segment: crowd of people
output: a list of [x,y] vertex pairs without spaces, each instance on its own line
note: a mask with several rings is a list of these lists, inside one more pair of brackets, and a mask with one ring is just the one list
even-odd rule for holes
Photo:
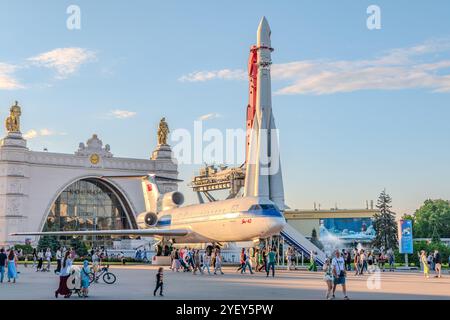
[[[222,270],[223,258],[220,247],[211,248],[211,246],[205,250],[191,249],[186,247],[181,249],[174,248],[171,252],[171,265],[170,269],[175,272],[191,272],[196,275],[198,273],[203,274],[207,272],[209,275],[224,274]],[[272,276],[275,276],[276,255],[275,248],[268,248],[264,249],[258,248],[250,248],[248,249],[242,248],[239,259],[240,260],[239,265],[236,271],[242,274],[248,271],[251,275],[255,272],[265,272],[268,278],[271,270],[272,272]]]
[[384,272],[386,271],[386,262],[388,265],[390,273],[395,270],[395,258],[393,250],[389,248],[385,253],[382,249],[376,252],[374,250],[354,249],[352,254],[348,251],[344,251],[344,258],[346,262],[346,267],[350,272],[352,263],[353,261],[353,268],[354,266],[355,275],[363,275],[364,272],[369,273],[373,273],[377,267]]
[[36,272],[50,272],[52,259],[55,258],[57,262],[57,266],[54,271],[57,275],[61,269],[61,263],[62,257],[67,250],[65,247],[63,248],[58,248],[54,256],[50,248],[38,250],[39,249],[34,248],[32,254],[33,263],[32,268],[36,268]]
[[0,248],[0,283],[3,283],[4,279],[5,273],[7,273],[8,282],[16,283],[18,276],[19,272],[17,271],[18,253],[16,250],[12,249],[7,250],[7,252],[4,248]]
[[222,270],[223,256],[222,258],[220,247],[213,248],[209,248],[202,253],[197,249],[189,249],[186,247],[181,249],[174,248],[171,252],[170,256],[171,260],[171,265],[170,270],[178,272],[181,270],[184,272],[191,272],[195,275],[199,271],[202,275],[206,270],[210,276],[212,270],[215,276],[217,273],[224,274]]
[[275,248],[251,248],[247,250],[243,247],[240,254],[240,264],[237,270],[237,272],[245,273],[247,269],[251,273],[249,274],[253,274],[253,265],[256,264],[254,271],[258,272],[266,272],[266,277],[269,277],[270,271],[272,271],[272,277],[276,276],[275,275],[275,271],[276,255]]
[[[384,272],[386,262],[389,266],[389,271],[395,271],[394,263],[395,261],[393,249],[390,249],[385,252],[382,250],[367,250],[354,248],[356,249],[350,250],[345,249],[339,250],[335,250],[331,257],[327,258],[323,266],[324,280],[327,286],[326,299],[334,299],[337,286],[341,284],[344,296],[344,299],[348,299],[346,284],[346,280],[348,272],[354,271],[356,276],[362,276],[365,272],[369,274],[374,273],[377,267]],[[314,253],[311,253],[311,260],[314,260]]]
[[[337,286],[342,286],[344,299],[348,299],[346,284],[347,273],[353,271],[356,276],[373,273],[378,267],[378,271],[395,271],[395,258],[393,249],[383,250],[355,249],[351,250],[345,249],[333,251],[332,256],[327,258],[322,268],[327,289],[326,294],[326,299],[334,299]],[[220,247],[209,247],[205,250],[182,248],[173,248],[170,253],[171,263],[170,269],[175,272],[190,272],[194,274],[224,274],[222,269],[223,257]],[[59,276],[59,285],[55,293],[56,298],[61,295],[66,298],[70,297],[73,291],[68,286],[68,279],[73,273],[73,262],[77,256],[73,248],[60,247],[54,253],[50,248],[44,249],[34,249],[31,255],[36,272],[50,272],[52,261],[56,261],[56,267],[53,272]],[[275,276],[275,266],[279,257],[275,247],[242,249],[239,256],[239,265],[235,272],[254,274],[256,272],[264,272],[266,277]],[[108,251],[102,247],[93,249],[89,253],[90,262],[84,259],[83,265],[79,270],[82,296],[88,297],[91,276],[96,281],[95,273],[100,270],[103,260],[108,259]],[[0,283],[4,282],[5,274],[8,282],[16,283],[19,274],[17,266],[19,258],[25,261],[23,266],[27,267],[28,259],[21,250],[0,248]],[[435,250],[428,253],[423,250],[417,253],[421,269],[425,277],[429,278],[430,271],[435,271],[435,278],[440,278],[442,271],[442,258],[439,251]],[[292,247],[288,247],[285,253],[288,270],[296,269],[294,264],[296,253]],[[163,269],[159,268],[157,275],[154,295],[159,291],[163,296]],[[309,271],[317,271],[316,253],[311,251]]]
[[[441,278],[442,270],[442,258],[440,253],[438,250],[430,251],[427,256],[427,254],[425,250],[421,250],[418,254],[419,259],[420,267],[423,272],[425,277],[429,278],[430,269],[431,270],[435,272],[435,277],[437,278]],[[450,264],[450,256],[449,258],[449,266]]]
[[[387,250],[387,252],[381,251],[358,249],[354,248],[353,250],[341,249],[340,255],[344,261],[344,267],[346,271],[355,271],[355,275],[363,275],[364,272],[369,273],[373,273],[377,267],[384,272],[386,269],[386,263],[388,263],[389,271],[394,271],[394,261],[395,263],[394,253],[392,249]],[[316,257],[317,253],[313,251],[310,254],[310,264],[308,268],[309,271],[317,271],[317,264]]]
[[[348,299],[345,284],[347,275],[347,271],[352,271],[352,264],[356,276],[375,272],[376,268],[381,271],[385,271],[385,264],[387,263],[389,267],[389,271],[395,271],[395,259],[393,250],[389,249],[386,253],[383,251],[376,252],[362,249],[355,249],[351,252],[348,250],[335,250],[333,258],[327,258],[323,267],[324,279],[327,285],[326,299],[335,299],[335,292],[337,285],[342,285],[345,299]],[[427,254],[424,249],[417,253],[419,259],[420,267],[425,277],[429,278],[430,269],[435,272],[435,278],[442,278],[442,258],[440,252],[437,250],[432,251]],[[449,266],[450,264],[450,256],[449,258]]]
[[[52,261],[56,261],[56,268],[52,271],[59,276],[59,285],[55,293],[56,298],[61,295],[68,299],[71,296],[73,291],[68,286],[67,280],[74,273],[73,262],[77,256],[75,251],[72,248],[60,247],[54,252],[49,248],[45,249],[38,249],[34,248],[31,254],[32,262],[32,267],[37,272],[51,272]],[[18,270],[18,262],[21,257],[24,262],[23,267],[28,268],[28,255],[23,255],[23,250],[11,248],[5,250],[5,248],[0,248],[0,283],[4,282],[5,274],[9,282],[16,283],[20,273]],[[99,269],[103,259],[107,258],[107,251],[103,248],[92,249],[89,255],[92,261],[92,266],[91,268],[88,260],[83,260],[83,265],[79,270],[81,296],[88,298],[90,282],[90,273],[93,273],[95,278],[95,272]]]

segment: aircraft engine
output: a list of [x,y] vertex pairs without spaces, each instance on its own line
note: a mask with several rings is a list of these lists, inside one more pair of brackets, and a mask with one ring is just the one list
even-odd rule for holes
[[158,220],[158,217],[156,213],[150,212],[143,212],[138,215],[136,220],[137,222],[137,224],[140,229],[144,229],[148,228],[153,227],[157,224]]
[[167,210],[175,208],[183,204],[184,202],[184,197],[182,193],[177,191],[167,193],[163,195],[162,200],[162,211]]

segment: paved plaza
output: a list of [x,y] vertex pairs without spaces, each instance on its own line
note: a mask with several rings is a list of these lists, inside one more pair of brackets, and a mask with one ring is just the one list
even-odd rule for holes
[[[99,283],[91,285],[89,299],[125,299],[129,300],[142,299],[205,299],[253,299],[257,300],[280,299],[323,299],[325,294],[325,284],[322,279],[322,272],[292,271],[278,270],[275,278],[267,277],[262,273],[257,273],[253,275],[236,273],[236,267],[224,267],[225,275],[194,275],[190,273],[173,272],[166,268],[164,277],[165,283],[165,297],[153,297],[152,292],[154,287],[155,277],[157,267],[145,265],[130,265],[128,266],[111,266],[110,271],[117,275],[118,281],[112,285],[105,284],[101,279]],[[380,288],[376,288],[377,281],[369,281],[368,287],[368,275],[355,277],[352,273],[348,279],[349,298],[357,300],[362,299],[445,299],[450,300],[450,276],[447,272],[441,279],[434,278],[424,279],[423,275],[417,272],[385,272],[380,274]],[[0,284],[0,299],[55,299],[53,295],[58,285],[59,278],[52,273],[34,272],[33,268],[20,266],[19,270],[21,274],[17,284],[6,283]],[[339,287],[336,292],[336,299],[342,299],[342,292]],[[76,296],[71,296],[72,300],[81,299]]]

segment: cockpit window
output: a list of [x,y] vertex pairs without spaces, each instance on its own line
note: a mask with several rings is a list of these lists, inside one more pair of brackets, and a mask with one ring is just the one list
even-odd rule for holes
[[281,212],[277,207],[276,205],[272,204],[254,204],[256,205],[252,205],[249,209],[248,212],[257,216],[265,217],[269,216],[274,217],[282,217],[282,213]]
[[252,205],[249,210],[249,211],[260,210],[274,210],[279,211],[278,209],[275,205],[269,204],[262,204],[258,205]]
[[249,211],[254,210],[261,210],[262,208],[258,205],[252,205],[249,210]]

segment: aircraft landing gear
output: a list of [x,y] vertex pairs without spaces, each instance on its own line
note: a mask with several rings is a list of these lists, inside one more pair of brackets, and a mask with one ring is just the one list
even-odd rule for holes
[[168,256],[171,254],[172,246],[173,243],[172,242],[170,239],[168,240],[164,238],[162,238],[157,242],[155,243],[156,253],[157,251],[156,256]]
[[223,245],[220,243],[212,242],[214,243],[208,243],[210,244],[206,245],[205,251],[209,253],[207,254],[212,254],[212,252],[216,249],[222,250]]

